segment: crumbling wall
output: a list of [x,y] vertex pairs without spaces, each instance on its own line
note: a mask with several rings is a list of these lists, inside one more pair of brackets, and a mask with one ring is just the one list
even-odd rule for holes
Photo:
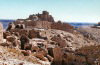
[[26,22],[28,21],[23,22],[17,21],[19,22],[14,22],[15,26],[19,24],[24,24],[26,28],[41,28],[44,29],[42,28],[47,29],[51,29],[51,22],[45,21],[34,21]]
[[45,21],[37,21],[35,27],[36,28],[40,28],[47,29],[51,29],[51,22]]
[[72,32],[73,26],[69,25],[71,24],[65,23],[60,22],[62,21],[55,22],[53,17],[50,15],[49,16],[49,12],[45,11],[43,11],[42,14],[34,14],[29,16],[29,18],[25,19],[19,19],[13,23],[16,25],[19,24],[24,24],[26,28],[30,28],[28,29],[33,28],[49,29],[55,29],[59,30],[68,31]]
[[67,23],[55,22],[51,24],[51,29],[56,29],[65,31],[69,31],[73,29],[73,26],[72,26]]
[[29,16],[29,18],[27,19],[39,21],[43,21],[54,22],[54,18],[50,15],[49,16],[49,12],[45,11],[43,11],[42,14],[39,14],[39,13],[35,15],[34,14]]

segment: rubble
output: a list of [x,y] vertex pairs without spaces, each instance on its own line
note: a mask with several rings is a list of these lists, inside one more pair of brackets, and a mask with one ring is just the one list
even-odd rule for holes
[[[1,24],[0,25],[0,63],[3,64],[7,63],[9,65],[28,65],[66,65],[72,63],[71,61],[78,62],[76,61],[75,61],[78,54],[75,54],[77,50],[86,46],[96,45],[92,39],[87,38],[76,30],[73,29],[75,28],[67,23],[63,23],[60,21],[56,22],[52,16],[52,15],[49,14],[49,12],[45,11],[44,10],[42,14],[34,14],[29,16],[29,18],[25,19],[19,19],[15,21],[12,23],[10,23],[6,31],[3,31],[3,28]],[[70,54],[73,58],[70,59]],[[89,35],[88,37],[90,37]],[[74,58],[75,56],[75,60]],[[81,59],[83,59],[82,57]],[[5,59],[5,62],[4,61]]]

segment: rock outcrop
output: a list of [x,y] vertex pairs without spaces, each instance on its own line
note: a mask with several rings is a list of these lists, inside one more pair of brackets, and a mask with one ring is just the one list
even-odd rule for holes
[[3,43],[3,26],[0,22],[0,43]]

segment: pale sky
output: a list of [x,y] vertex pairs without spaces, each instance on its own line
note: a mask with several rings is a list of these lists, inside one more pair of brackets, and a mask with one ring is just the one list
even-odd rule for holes
[[52,16],[53,14],[53,16],[55,20],[59,20],[69,22],[88,22],[92,23],[99,22],[100,20],[100,0],[0,0],[0,19],[12,19],[27,18],[30,14],[39,13],[37,12],[41,13],[44,10],[49,11]]

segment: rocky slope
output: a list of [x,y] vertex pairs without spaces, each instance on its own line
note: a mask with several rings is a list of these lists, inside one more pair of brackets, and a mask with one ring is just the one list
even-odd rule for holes
[[87,26],[83,27],[85,26],[78,28],[77,30],[81,33],[86,37],[89,39],[94,40],[96,45],[99,45],[100,41],[100,29],[95,27]]
[[[33,15],[32,14],[29,18],[25,19],[16,20],[14,23],[10,23],[6,31],[2,31],[2,25],[0,25],[0,36],[1,40],[0,47],[0,61],[1,65],[5,65],[3,64],[10,65],[82,65],[83,62],[83,65],[87,65],[88,63],[86,58],[85,58],[86,56],[83,57],[84,54],[78,51],[83,50],[85,49],[83,48],[87,46],[92,47],[90,46],[97,44],[94,42],[96,41],[85,36],[79,32],[78,31],[73,29],[75,28],[67,23],[61,23],[61,21],[58,21],[58,23],[55,22],[51,15],[48,14],[48,12],[44,11],[43,14]],[[82,58],[82,62],[81,63],[79,62]]]

